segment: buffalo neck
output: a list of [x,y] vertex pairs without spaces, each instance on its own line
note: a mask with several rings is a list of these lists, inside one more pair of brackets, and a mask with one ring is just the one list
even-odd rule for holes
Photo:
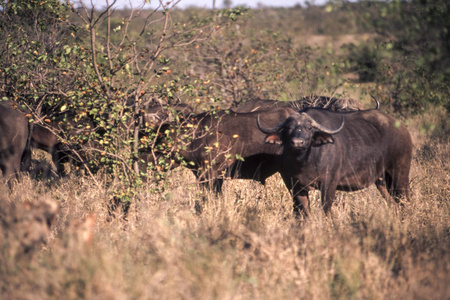
[[293,151],[292,149],[288,148],[284,150],[283,156],[289,158],[290,161],[297,166],[305,166],[310,164],[311,160],[311,148],[308,148],[302,151]]

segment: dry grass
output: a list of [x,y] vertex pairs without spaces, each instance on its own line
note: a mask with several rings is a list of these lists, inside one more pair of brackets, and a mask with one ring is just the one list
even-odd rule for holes
[[10,247],[19,247],[4,236],[0,256],[0,294],[5,299],[205,299],[450,299],[450,267],[449,144],[446,125],[431,131],[427,124],[446,124],[446,113],[433,110],[427,115],[409,121],[416,148],[411,177],[413,199],[401,211],[389,206],[373,187],[356,193],[340,193],[329,218],[322,215],[318,193],[312,193],[312,217],[307,221],[296,220],[292,215],[292,201],[279,176],[272,177],[265,188],[253,182],[240,180],[226,182],[223,196],[203,195],[189,172],[179,169],[173,173],[169,187],[164,194],[152,193],[154,183],[148,183],[134,199],[126,221],[118,210],[112,218],[107,210],[112,197],[105,188],[96,186],[87,178],[74,176],[47,184],[27,177],[12,191],[2,199],[6,204],[45,201],[58,203],[60,208],[46,243],[26,255],[19,255]]

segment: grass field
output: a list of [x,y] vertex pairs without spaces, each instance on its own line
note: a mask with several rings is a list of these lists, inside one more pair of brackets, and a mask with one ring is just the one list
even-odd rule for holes
[[[18,241],[20,237],[32,238],[45,230],[41,216],[32,221],[23,215],[23,222],[5,229],[0,256],[0,291],[3,299],[279,299],[448,299],[450,294],[450,209],[448,200],[450,192],[449,174],[450,146],[446,132],[446,112],[436,109],[406,121],[415,145],[411,175],[412,201],[403,208],[389,206],[373,186],[360,192],[338,194],[332,214],[326,218],[321,211],[319,193],[312,193],[312,217],[307,221],[295,219],[292,214],[292,200],[279,175],[272,176],[265,187],[251,181],[231,180],[226,182],[223,195],[217,196],[203,192],[196,184],[194,177],[189,171],[180,168],[173,171],[164,193],[154,193],[156,183],[149,183],[136,194],[126,217],[120,209],[111,210],[111,196],[104,187],[96,185],[88,177],[72,175],[67,178],[48,182],[31,178],[27,175],[12,191],[2,188],[3,206],[48,202],[57,204],[59,208],[45,243],[24,254]],[[442,125],[432,130],[426,126],[430,123]],[[97,181],[102,183],[102,175],[97,175]]]

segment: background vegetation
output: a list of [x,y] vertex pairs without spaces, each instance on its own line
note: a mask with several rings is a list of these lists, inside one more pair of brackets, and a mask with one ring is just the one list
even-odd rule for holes
[[[448,115],[450,71],[449,2],[442,1],[331,2],[321,7],[313,6],[254,10],[234,8],[214,12],[192,8],[183,11],[161,1],[157,10],[90,10],[76,2],[73,7],[55,0],[0,1],[0,76],[0,98],[16,100],[33,116],[31,121],[48,126],[62,126],[60,137],[89,172],[72,172],[65,178],[51,177],[51,163],[45,153],[35,152],[35,169],[10,191],[3,187],[1,193],[2,246],[0,254],[0,288],[2,296],[13,299],[42,298],[194,298],[257,298],[358,299],[409,298],[445,299],[450,296],[448,285],[450,262],[449,163],[450,159]],[[150,146],[139,134],[146,130],[149,142],[153,136],[143,122],[142,113],[148,103],[187,103],[200,110],[232,107],[252,98],[291,100],[311,94],[355,98],[372,108],[369,93],[382,101],[381,109],[390,112],[406,123],[413,137],[415,151],[411,177],[413,199],[402,211],[389,207],[373,187],[360,192],[339,194],[332,216],[322,216],[317,194],[313,193],[312,216],[306,223],[293,219],[291,198],[279,177],[273,176],[265,188],[251,181],[232,180],[226,183],[224,195],[216,196],[199,189],[191,173],[181,168],[166,173],[154,165],[139,169],[139,151]],[[32,245],[33,237],[49,236],[45,245]],[[54,219],[50,232],[39,212]],[[36,217],[30,220],[30,203],[38,207]]]

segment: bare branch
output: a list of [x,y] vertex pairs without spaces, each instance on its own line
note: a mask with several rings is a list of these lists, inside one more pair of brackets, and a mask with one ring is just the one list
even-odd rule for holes
[[107,13],[107,44],[106,46],[108,59],[109,63],[110,71],[111,73],[113,69],[113,63],[111,57],[111,51],[110,47],[111,43],[111,13],[109,4],[109,0],[106,0],[108,6]]

